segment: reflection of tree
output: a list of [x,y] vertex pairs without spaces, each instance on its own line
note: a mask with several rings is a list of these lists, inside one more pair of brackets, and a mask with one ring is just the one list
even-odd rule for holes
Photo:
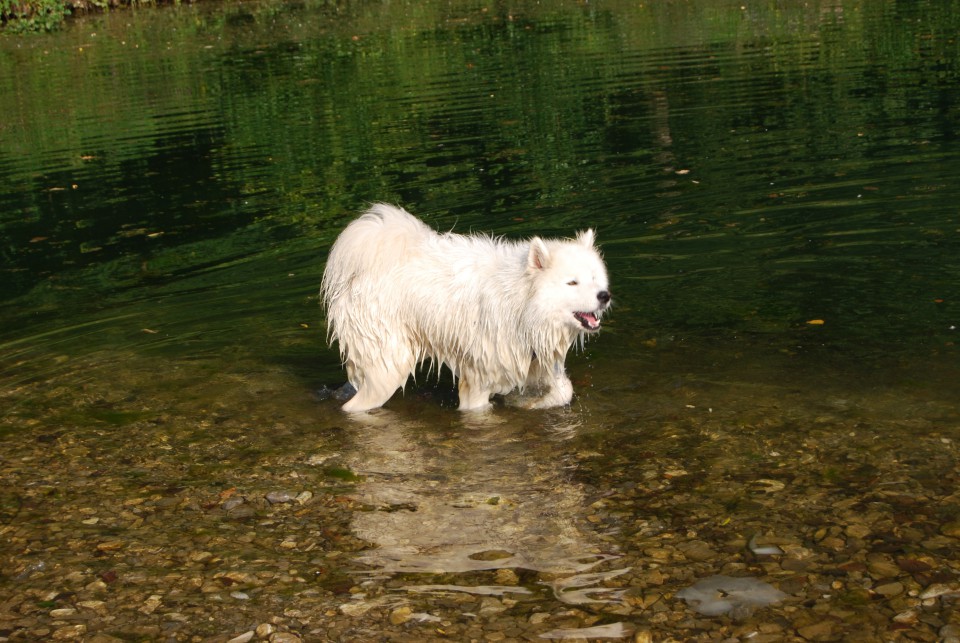
[[[958,76],[955,36],[960,22],[958,3],[900,3],[889,10],[846,11],[834,0],[804,3],[633,3],[617,0],[599,6],[548,1],[502,4],[493,10],[444,2],[356,3],[333,11],[325,3],[214,11],[185,20],[161,11],[103,20],[97,46],[76,54],[87,38],[79,29],[42,48],[0,43],[10,71],[0,89],[0,112],[6,117],[0,154],[2,297],[12,297],[49,281],[63,300],[62,278],[95,270],[77,300],[93,300],[99,294],[226,261],[275,241],[311,238],[322,249],[365,200],[404,201],[439,227],[483,228],[506,234],[554,234],[597,223],[602,241],[623,244],[609,258],[622,261],[630,278],[661,279],[643,294],[647,326],[707,328],[755,326],[763,332],[783,319],[803,319],[825,290],[832,307],[851,301],[908,301],[915,290],[910,280],[854,279],[870,272],[849,259],[858,252],[868,267],[896,246],[896,263],[916,270],[948,317],[956,280],[954,223],[946,217],[954,200],[950,158],[957,127],[953,113]],[[893,330],[895,338],[931,331],[911,307],[871,311],[873,317],[899,316],[909,325]],[[868,204],[861,231],[851,216],[857,203]],[[860,326],[862,318],[841,309],[846,327]],[[885,208],[897,229],[875,224]],[[863,185],[876,189],[854,202]],[[120,42],[141,42],[135,52]]]
[[498,417],[473,419],[463,416],[455,437],[441,436],[382,411],[363,419],[355,434],[356,451],[351,455],[351,467],[366,479],[359,487],[358,498],[371,510],[357,513],[351,524],[357,536],[376,545],[357,559],[378,572],[441,574],[498,569],[522,569],[578,576],[554,587],[557,596],[570,602],[587,602],[598,589],[589,587],[622,570],[597,574],[582,574],[614,556],[599,550],[583,518],[584,491],[564,474],[562,441],[535,437],[532,432]]

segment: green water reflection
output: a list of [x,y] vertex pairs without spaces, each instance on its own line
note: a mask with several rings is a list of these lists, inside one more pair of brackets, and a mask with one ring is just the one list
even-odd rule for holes
[[[278,4],[110,15],[81,22],[67,34],[4,41],[2,107],[7,115],[0,152],[4,274],[2,289],[12,329],[40,311],[68,306],[74,316],[129,300],[147,301],[186,289],[222,292],[233,282],[252,292],[249,272],[283,274],[273,262],[282,256],[315,279],[324,250],[348,216],[370,199],[399,200],[440,227],[478,228],[511,234],[562,233],[583,225],[598,226],[617,284],[620,326],[669,332],[787,334],[811,318],[827,321],[816,341],[847,351],[940,350],[956,336],[958,231],[955,207],[957,70],[954,2],[879,10],[854,3],[808,5],[780,10],[687,2],[640,8],[618,5],[571,7],[561,3],[536,7],[358,5],[346,11]],[[258,299],[281,315],[274,281]],[[247,305],[228,297],[223,312]],[[306,294],[313,286],[305,279],[295,283]]]

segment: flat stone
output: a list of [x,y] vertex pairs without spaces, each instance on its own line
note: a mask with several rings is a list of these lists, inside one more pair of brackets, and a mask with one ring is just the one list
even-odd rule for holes
[[940,529],[941,534],[955,538],[960,538],[960,521],[954,521],[943,524]]
[[849,536],[854,538],[863,539],[867,538],[873,531],[866,525],[860,524],[853,524],[846,527],[845,533]]
[[52,632],[51,637],[54,640],[68,640],[79,639],[86,633],[87,627],[85,624],[77,624],[58,628]]
[[811,641],[820,641],[829,640],[832,636],[834,625],[831,621],[820,621],[815,623],[802,627],[797,630],[798,634],[805,639]]
[[699,562],[714,560],[717,558],[717,552],[706,542],[697,540],[679,544],[677,548],[687,559]]
[[866,566],[870,574],[874,579],[891,578],[897,577],[902,571],[898,565],[893,560],[883,556],[874,556],[869,556],[867,561]]
[[883,596],[890,597],[899,595],[904,592],[904,587],[902,583],[898,582],[892,582],[879,585],[873,588],[873,591]]
[[252,640],[255,635],[255,630],[251,630],[232,638],[227,641],[227,643],[247,643]]
[[271,643],[300,643],[302,640],[300,636],[290,632],[276,632],[270,636],[269,641]]
[[413,611],[409,606],[405,606],[392,610],[389,616],[390,623],[394,625],[400,625],[407,622],[411,619]]

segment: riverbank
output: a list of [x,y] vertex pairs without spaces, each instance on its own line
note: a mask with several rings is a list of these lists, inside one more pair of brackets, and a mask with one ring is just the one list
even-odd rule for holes
[[[0,0],[0,24],[3,32],[21,33],[43,31],[53,31],[61,27],[69,15],[98,12],[113,8],[146,5],[172,4],[171,2],[160,0]],[[181,0],[173,0],[172,3],[180,4]]]

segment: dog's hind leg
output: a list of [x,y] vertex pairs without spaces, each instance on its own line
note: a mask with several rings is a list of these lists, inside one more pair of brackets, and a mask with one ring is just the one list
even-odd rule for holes
[[469,377],[461,373],[458,384],[459,402],[458,409],[461,411],[482,411],[491,408],[490,398],[491,392],[486,389],[482,389],[471,385]]
[[398,360],[390,365],[380,362],[363,369],[359,369],[356,364],[347,363],[351,381],[357,388],[357,394],[342,406],[343,411],[351,413],[365,411],[380,407],[389,400],[396,391],[404,386],[416,363],[415,357],[411,353],[407,358]]

